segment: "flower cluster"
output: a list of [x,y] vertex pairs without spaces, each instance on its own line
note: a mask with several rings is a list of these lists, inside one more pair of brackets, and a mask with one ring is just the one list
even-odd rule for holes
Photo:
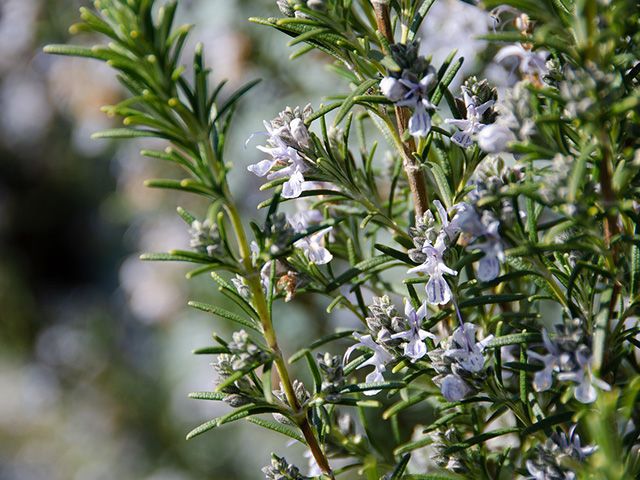
[[[356,332],[352,335],[358,342],[347,349],[345,356],[345,362],[356,348],[365,348],[374,354],[358,367],[374,366],[374,370],[366,376],[366,381],[372,383],[384,381],[383,374],[386,370],[386,365],[395,359],[403,356],[414,362],[424,357],[427,353],[427,346],[425,342],[426,338],[436,339],[435,335],[423,329],[421,324],[427,315],[427,306],[424,302],[416,312],[410,301],[405,299],[404,317],[399,316],[388,296],[374,298],[374,303],[368,307],[372,315],[366,319],[369,330],[369,335],[363,335]],[[374,394],[378,391],[369,391],[368,394]]]
[[[227,345],[228,353],[220,354],[212,365],[219,377],[220,384],[236,372],[265,362],[271,356],[252,341],[243,329],[232,334],[232,339]],[[260,396],[260,390],[246,377],[242,377],[229,385],[223,388],[222,392],[226,394],[224,401],[236,408],[251,402]]]
[[461,442],[460,433],[454,428],[442,428],[428,434],[431,441],[431,448],[434,452],[432,459],[436,465],[447,470],[458,473],[466,472],[467,470],[459,455],[455,453],[451,454],[447,450],[451,445]]
[[305,120],[313,111],[309,104],[303,110],[298,107],[292,109],[288,107],[270,122],[263,122],[268,136],[267,146],[259,146],[258,149],[272,157],[247,167],[249,171],[261,177],[265,177],[269,180],[284,178],[288,179],[283,183],[282,194],[283,198],[297,198],[308,185],[303,175],[312,167],[312,162],[308,159],[312,149],[312,143],[310,134],[305,124]]
[[500,265],[504,258],[503,243],[499,233],[500,223],[489,210],[474,207],[480,197],[478,188],[468,196],[471,203],[461,202],[451,207],[455,214],[450,221],[448,211],[438,201],[434,201],[441,223],[437,224],[432,213],[428,210],[410,231],[416,248],[409,250],[409,256],[415,262],[422,262],[421,265],[409,269],[407,273],[423,273],[429,276],[425,289],[429,304],[440,305],[448,303],[452,298],[451,289],[444,277],[444,274],[456,276],[458,272],[447,266],[444,259],[446,250],[457,242],[467,246],[467,248],[481,250],[484,254],[478,263],[477,278],[482,281],[491,281],[499,275]]
[[324,354],[318,354],[317,359],[322,375],[321,391],[326,397],[328,401],[337,401],[340,397],[339,393],[346,384],[346,379],[344,374],[343,361],[342,357],[327,352]]
[[552,386],[554,373],[557,379],[562,382],[569,381],[577,384],[574,390],[575,399],[583,403],[593,403],[597,397],[596,387],[602,390],[609,391],[612,386],[594,376],[591,369],[592,355],[590,339],[583,333],[581,319],[574,319],[556,327],[558,333],[552,340],[546,330],[542,331],[545,354],[541,354],[532,350],[528,352],[530,358],[541,363],[543,368],[535,374],[533,384],[535,390],[541,392],[549,390]]
[[597,447],[593,446],[582,446],[580,437],[576,432],[576,425],[573,425],[570,429],[568,434],[560,430],[553,433],[547,440],[544,445],[538,445],[535,449],[535,453],[533,459],[527,460],[526,465],[528,475],[527,480],[575,480],[578,478],[572,469],[572,465],[576,463],[584,462],[586,458],[594,453]]
[[272,454],[271,464],[263,468],[262,471],[265,475],[266,480],[304,480],[309,477],[303,476],[295,465],[289,464],[284,457],[280,457],[274,454]]
[[208,219],[204,220],[205,221],[194,220],[191,224],[189,231],[190,237],[190,247],[197,251],[213,257],[222,253],[222,244],[220,234],[217,225]]
[[438,374],[433,380],[440,387],[443,397],[449,401],[458,401],[463,399],[480,388],[486,377],[485,368],[485,359],[483,352],[488,343],[494,338],[491,334],[480,341],[476,342],[476,326],[470,323],[464,323],[455,330],[451,336],[441,341],[438,348],[428,353],[433,367]]
[[[311,395],[302,382],[297,379],[293,381],[293,389],[297,400],[300,405],[304,405],[311,397]],[[273,392],[275,396],[279,398],[281,401],[286,402],[285,394],[281,385],[281,389]]]
[[440,234],[433,244],[427,239],[420,248],[420,252],[425,258],[424,262],[420,265],[409,269],[406,273],[424,273],[430,277],[425,286],[428,302],[431,304],[439,305],[448,303],[451,299],[451,289],[444,278],[444,274],[457,275],[458,272],[447,266],[444,262],[443,256],[447,247],[446,242],[446,235]]
[[[299,405],[304,406],[308,402],[311,397],[311,395],[302,382],[297,379],[293,381],[292,386],[296,399]],[[273,392],[273,395],[284,404],[289,404],[283,385],[280,385],[280,389]],[[293,424],[286,416],[278,413],[274,413],[273,416],[278,422],[285,424]]]
[[[222,106],[210,105],[205,69],[196,54],[196,88],[175,64],[186,37],[168,27],[173,6],[156,15],[151,2],[104,2],[105,23],[83,11],[84,28],[101,31],[122,19],[121,30],[108,32],[116,48],[54,50],[106,59],[118,68],[125,52],[142,72],[118,71],[135,98],[108,110],[125,115],[125,129],[106,136],[152,136],[173,141],[172,149],[148,153],[187,168],[191,179],[153,183],[201,195],[208,202],[209,220],[201,222],[178,210],[190,227],[192,252],[179,251],[154,257],[199,263],[189,276],[207,272],[236,311],[192,301],[195,307],[251,329],[252,339],[243,330],[198,353],[218,354],[214,366],[220,378],[215,391],[194,396],[221,399],[239,410],[194,428],[189,437],[247,416],[256,424],[299,441],[309,456],[310,476],[332,479],[353,466],[369,478],[423,478],[446,468],[462,478],[513,478],[528,474],[531,480],[569,480],[590,476],[588,457],[596,448],[582,446],[577,430],[591,443],[615,447],[616,455],[596,455],[601,478],[638,478],[638,396],[637,318],[640,269],[638,218],[640,163],[638,12],[635,0],[593,1],[568,9],[569,1],[550,2],[543,9],[534,2],[516,2],[493,10],[493,26],[506,31],[484,37],[518,42],[500,48],[492,63],[478,50],[464,66],[455,51],[444,60],[420,37],[423,21],[434,1],[276,0],[285,18],[252,19],[290,35],[300,47],[295,57],[317,49],[333,58],[331,69],[350,81],[314,114],[309,107],[287,108],[265,125],[266,143],[257,148],[267,156],[247,170],[269,181],[262,190],[273,189],[273,197],[262,203],[264,224],[246,221],[231,193],[224,144],[238,92]],[[313,337],[285,362],[280,316],[295,296],[309,311],[343,312],[365,325],[361,330],[331,331],[345,317],[314,318]],[[269,480],[304,480],[298,469],[276,455],[264,472]],[[415,467],[408,454],[425,447],[436,451],[429,467]],[[492,18],[472,1],[465,5],[483,25]],[[573,318],[549,333],[544,320],[561,316]],[[132,44],[126,32],[143,32],[155,41]],[[389,142],[388,151],[372,138],[374,127]],[[473,69],[493,80],[485,80],[460,77]],[[293,376],[300,368],[309,368],[304,384]],[[345,415],[345,407],[358,407],[358,418]],[[354,340],[346,349],[338,343],[350,334]],[[407,431],[422,432],[421,439],[407,438]],[[412,419],[428,422],[426,433]],[[281,424],[256,416],[269,413]],[[582,424],[569,430],[570,416]],[[453,118],[435,115],[436,106]],[[384,390],[388,395],[366,399]]]
[[380,83],[381,93],[399,107],[408,107],[414,110],[408,124],[409,132],[415,137],[425,137],[431,129],[431,113],[437,108],[430,102],[429,95],[437,83],[436,69],[424,58],[419,56],[419,42],[413,42],[408,44],[395,44],[391,46],[391,55],[395,63],[394,68],[387,77],[384,77]]
[[531,93],[529,89],[530,84],[526,81],[521,81],[502,94],[494,106],[498,116],[495,122],[482,130],[478,135],[478,145],[485,152],[495,154],[506,152],[513,141],[527,142],[536,132],[536,125],[532,119],[534,115],[531,106]]
[[427,300],[430,304],[439,305],[448,303],[451,299],[451,290],[445,279],[444,274],[456,276],[458,272],[445,265],[444,255],[447,248],[455,238],[458,232],[456,226],[449,223],[448,214],[440,202],[435,202],[441,221],[439,229],[431,211],[427,211],[422,218],[418,219],[416,226],[410,231],[416,248],[409,250],[409,256],[415,262],[421,263],[421,265],[409,269],[407,273],[422,273],[429,276],[425,289],[427,296]]
[[[268,291],[272,273],[272,267],[275,267],[276,290],[285,293],[285,301],[291,301],[298,287],[305,282],[305,277],[298,272],[291,264],[287,257],[295,248],[299,249],[309,262],[318,265],[328,264],[334,257],[325,246],[325,236],[331,233],[333,227],[317,228],[323,220],[322,214],[317,210],[303,210],[293,214],[276,213],[268,216],[261,234],[259,241],[252,241],[250,245],[253,263],[260,268],[260,277],[264,292]],[[245,280],[241,276],[237,276],[231,280],[238,293],[245,298],[249,293],[248,287]]]
[[450,124],[458,128],[459,131],[453,134],[450,141],[463,148],[467,148],[471,147],[476,139],[476,135],[495,121],[496,115],[493,107],[497,99],[497,92],[495,88],[491,88],[486,80],[478,81],[474,76],[466,81],[462,87],[463,99],[456,99],[457,106],[462,115],[461,119],[446,119],[446,123]]

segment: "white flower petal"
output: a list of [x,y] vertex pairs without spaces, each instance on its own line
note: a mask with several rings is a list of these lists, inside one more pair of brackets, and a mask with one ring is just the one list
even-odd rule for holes
[[477,277],[480,281],[486,282],[490,281],[494,279],[499,275],[500,271],[500,263],[497,257],[493,255],[485,254],[485,256],[479,260],[478,266]]
[[478,135],[477,139],[479,147],[484,151],[488,153],[501,153],[506,151],[508,144],[516,139],[515,136],[508,127],[498,124],[491,124],[482,129]]
[[473,145],[473,141],[471,136],[468,132],[464,131],[458,131],[452,135],[451,140],[454,143],[463,148],[468,148]]
[[427,351],[426,344],[422,341],[418,339],[415,339],[405,344],[404,355],[411,359],[413,363],[426,355]]
[[586,404],[593,403],[597,397],[597,393],[595,388],[588,379],[586,375],[582,382],[575,388],[574,395],[577,400],[582,403]]
[[282,194],[283,198],[295,198],[299,197],[303,190],[304,177],[300,171],[296,170],[291,176],[288,181],[283,184]]
[[416,107],[412,116],[409,121],[408,127],[411,135],[418,137],[424,137],[428,134],[431,129],[431,119],[429,114],[421,104]]
[[454,374],[449,374],[441,381],[441,391],[446,400],[451,401],[459,401],[465,398],[471,391],[471,389],[462,378]]
[[546,391],[550,389],[552,385],[553,381],[552,374],[552,369],[546,368],[542,370],[535,373],[534,377],[533,386],[535,391],[540,392]]
[[275,160],[271,160],[265,159],[255,164],[247,166],[247,170],[253,173],[258,176],[262,177],[269,173],[277,161]]
[[425,287],[425,290],[427,294],[427,301],[432,304],[441,305],[448,303],[451,299],[451,291],[449,286],[441,275],[432,275]]
[[315,248],[311,248],[306,251],[306,255],[309,261],[314,263],[318,265],[323,265],[329,263],[333,259],[333,255],[325,248],[321,246],[316,246]]
[[404,95],[406,91],[404,86],[398,79],[391,77],[384,77],[380,83],[380,88],[383,95],[393,102],[399,101]]

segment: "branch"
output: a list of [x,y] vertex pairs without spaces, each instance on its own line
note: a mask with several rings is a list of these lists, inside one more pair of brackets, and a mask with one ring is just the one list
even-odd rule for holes
[[[421,217],[429,207],[429,198],[427,193],[425,176],[420,164],[415,159],[414,154],[416,147],[414,139],[410,136],[407,141],[402,142],[402,153],[404,171],[407,178],[412,195],[416,216]],[[372,0],[372,5],[375,13],[378,29],[390,44],[395,43],[390,18],[388,0]],[[409,111],[406,107],[395,106],[395,113],[397,128],[401,139],[405,137],[410,116]],[[385,51],[386,55],[391,52]]]

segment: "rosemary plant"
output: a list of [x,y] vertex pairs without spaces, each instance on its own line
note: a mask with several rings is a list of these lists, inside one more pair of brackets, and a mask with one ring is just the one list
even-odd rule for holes
[[[199,44],[189,68],[184,67],[183,48],[190,28],[173,26],[177,3],[148,0],[97,0],[94,9],[81,8],[81,20],[70,32],[96,32],[109,38],[109,44],[86,47],[51,45],[46,52],[99,59],[114,68],[130,97],[103,110],[123,118],[124,127],[95,134],[100,138],[156,137],[167,141],[166,150],[143,150],[142,155],[175,163],[186,178],[150,180],[146,186],[181,190],[201,197],[204,217],[177,208],[191,235],[190,249],[143,255],[142,259],[195,263],[193,274],[210,274],[220,293],[233,302],[235,311],[195,301],[189,304],[239,326],[230,339],[213,336],[216,344],[195,353],[215,356],[216,391],[191,393],[192,398],[227,402],[234,410],[192,430],[188,439],[243,418],[286,436],[308,449],[311,467],[306,476],[279,453],[263,471],[267,479],[344,478],[391,479],[631,479],[640,476],[640,346],[638,316],[640,301],[640,5],[634,0],[486,0],[476,7],[479,19],[490,19],[493,32],[485,36],[489,55],[511,67],[500,90],[481,77],[457,78],[463,60],[454,52],[440,65],[421,49],[422,23],[436,0],[277,0],[273,17],[250,20],[288,35],[296,59],[316,49],[332,59],[331,69],[349,83],[327,103],[286,109],[265,124],[264,160],[253,165],[225,159],[225,147],[236,104],[257,82],[230,94],[211,84]],[[305,296],[329,297],[328,315],[338,308],[347,310],[360,326],[322,337],[285,359],[272,313],[274,302],[294,302]],[[226,178],[232,166],[266,179],[262,189],[272,194],[262,205],[259,223],[242,219]],[[292,376],[302,363],[313,381],[306,385]],[[376,128],[387,142],[385,156],[370,132]]]

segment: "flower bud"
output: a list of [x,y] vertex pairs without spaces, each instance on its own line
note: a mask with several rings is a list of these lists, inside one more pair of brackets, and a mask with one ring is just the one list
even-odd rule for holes
[[288,463],[285,458],[272,454],[271,465],[264,467],[262,470],[265,475],[267,480],[303,480],[304,478],[300,473],[299,469],[294,465]]
[[248,397],[240,394],[231,394],[224,397],[223,401],[233,407],[238,408],[248,404],[253,401]]
[[298,118],[294,118],[290,123],[290,130],[294,140],[303,148],[309,148],[311,139],[307,128],[304,123],[302,119]]

